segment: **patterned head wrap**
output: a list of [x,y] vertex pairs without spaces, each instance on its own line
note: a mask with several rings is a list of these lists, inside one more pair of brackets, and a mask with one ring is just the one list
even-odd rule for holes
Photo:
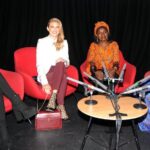
[[107,23],[103,21],[100,21],[96,23],[94,29],[94,34],[96,37],[97,33],[96,35],[97,30],[99,27],[103,27],[107,29],[107,30],[109,34],[109,27]]

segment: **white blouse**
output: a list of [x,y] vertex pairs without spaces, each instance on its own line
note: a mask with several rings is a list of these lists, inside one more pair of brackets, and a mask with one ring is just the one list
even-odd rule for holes
[[64,46],[60,50],[56,50],[53,39],[49,36],[43,38],[38,40],[36,51],[36,65],[38,74],[37,79],[42,85],[48,84],[47,77],[46,79],[46,74],[47,74],[51,67],[56,65],[56,60],[59,58],[63,58],[67,63],[65,64],[69,64],[70,62],[69,58],[68,45],[67,40],[64,40]]

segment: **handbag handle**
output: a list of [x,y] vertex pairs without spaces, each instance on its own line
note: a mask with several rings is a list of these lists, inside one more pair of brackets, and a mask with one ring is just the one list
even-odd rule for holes
[[41,106],[40,109],[38,103],[39,100],[37,98],[37,112],[38,112],[43,108],[48,96],[48,94],[46,94],[44,101]]

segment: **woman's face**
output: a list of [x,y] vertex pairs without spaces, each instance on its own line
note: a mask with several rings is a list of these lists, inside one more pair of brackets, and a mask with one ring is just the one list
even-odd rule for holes
[[107,29],[106,29],[102,27],[98,29],[97,34],[97,38],[101,41],[107,41],[108,39],[108,33]]
[[50,22],[48,27],[47,28],[47,29],[49,33],[52,37],[57,38],[59,33],[60,33],[60,27],[59,23],[55,22]]

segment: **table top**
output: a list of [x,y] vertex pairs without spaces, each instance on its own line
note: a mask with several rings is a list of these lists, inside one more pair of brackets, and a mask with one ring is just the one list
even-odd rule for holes
[[[114,114],[115,112],[111,99],[108,96],[104,95],[93,95],[92,98],[93,102],[95,102],[96,103],[89,104],[90,97],[87,97],[80,99],[77,105],[79,110],[83,113],[89,116],[100,119],[111,120],[116,120],[116,116],[110,116],[110,114]],[[138,118],[146,114],[148,110],[147,106],[145,109],[138,109],[134,107],[134,104],[139,104],[139,99],[127,96],[123,96],[118,99],[119,111],[119,113],[122,113],[128,115],[126,116],[121,116],[121,119],[124,120],[128,120]],[[142,102],[142,105],[143,103],[146,107],[145,103]]]

